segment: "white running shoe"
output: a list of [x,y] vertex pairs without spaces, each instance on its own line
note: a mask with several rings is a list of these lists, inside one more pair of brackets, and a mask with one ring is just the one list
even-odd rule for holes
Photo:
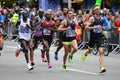
[[29,62],[27,65],[29,70],[32,70],[33,68]]

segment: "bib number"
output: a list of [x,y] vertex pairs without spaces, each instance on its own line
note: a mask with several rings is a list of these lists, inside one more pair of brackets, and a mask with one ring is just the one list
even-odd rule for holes
[[20,32],[23,33],[29,33],[29,28],[24,26],[20,26]]
[[43,35],[51,35],[51,31],[49,30],[47,29],[49,28],[44,28],[43,31]]
[[100,29],[93,29],[93,32],[96,33],[102,33],[102,26],[100,26]]
[[66,33],[66,37],[75,37],[75,30],[67,30]]

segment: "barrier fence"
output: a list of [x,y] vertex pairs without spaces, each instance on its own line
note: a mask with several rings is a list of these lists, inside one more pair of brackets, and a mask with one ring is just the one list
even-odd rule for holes
[[[106,31],[105,37],[107,38],[110,48],[109,52],[110,51],[112,53],[120,53],[120,34],[117,34],[116,31],[118,28],[114,27],[112,27],[112,30]],[[85,32],[87,31],[83,30],[83,36],[81,42],[83,42],[79,45],[79,49],[83,49],[86,45],[86,43],[88,43],[90,39],[90,32]]]

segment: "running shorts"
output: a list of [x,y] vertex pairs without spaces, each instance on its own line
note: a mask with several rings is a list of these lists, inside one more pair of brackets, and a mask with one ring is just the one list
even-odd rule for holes
[[65,41],[62,42],[64,46],[65,45],[71,45],[71,44],[74,40],[73,41],[69,41],[63,42]]

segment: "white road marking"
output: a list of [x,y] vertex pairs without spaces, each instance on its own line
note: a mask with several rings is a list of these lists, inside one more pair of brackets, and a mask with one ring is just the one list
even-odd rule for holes
[[[5,45],[4,47],[10,48],[17,49],[17,46],[10,45],[12,46]],[[51,47],[50,50],[52,50],[57,49],[55,47]],[[39,47],[38,48],[38,49],[43,47],[41,46]]]
[[95,73],[87,71],[80,70],[69,68],[68,70],[76,72],[84,73],[94,75],[98,75],[98,73]]
[[9,48],[17,49],[17,46],[5,46],[7,45],[3,46]]

